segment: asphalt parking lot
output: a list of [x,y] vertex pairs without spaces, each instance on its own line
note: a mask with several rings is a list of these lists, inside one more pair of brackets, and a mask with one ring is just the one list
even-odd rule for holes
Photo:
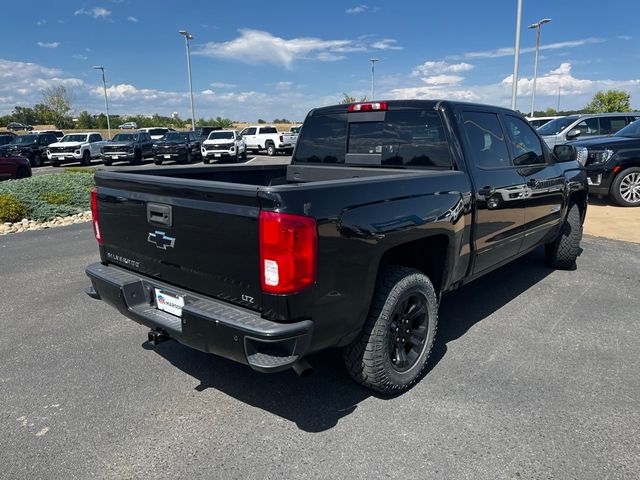
[[[237,165],[264,165],[289,163],[291,159],[290,155],[279,154],[273,157],[265,155],[253,155],[249,154],[246,161],[241,162]],[[106,166],[99,160],[92,160],[90,167],[98,167],[105,170],[113,170],[132,169],[130,170],[153,168],[160,168],[155,165],[152,158],[144,158],[141,165],[133,165],[123,162],[116,163],[110,166]],[[80,167],[79,163],[64,164],[60,167],[53,167],[47,164],[41,167],[33,168],[31,174],[38,175],[54,173],[62,171],[66,167]],[[176,163],[177,162],[163,163],[162,168],[182,168],[192,166],[206,166],[199,160],[188,165]],[[233,163],[225,162],[219,163],[215,162],[208,165],[210,166],[221,165],[230,165]]]
[[309,358],[317,371],[305,380],[290,372],[266,376],[226,360],[166,341],[154,350],[146,346],[146,329],[118,315],[113,309],[84,295],[84,266],[98,258],[89,223],[68,227],[0,237],[3,294],[0,298],[0,400],[2,420],[0,426],[1,478],[384,478],[493,479],[628,479],[640,477],[640,313],[640,245],[587,236],[577,271],[553,271],[545,266],[539,250],[443,298],[439,332],[427,375],[411,390],[398,398],[379,398],[349,380],[338,353],[331,351]]

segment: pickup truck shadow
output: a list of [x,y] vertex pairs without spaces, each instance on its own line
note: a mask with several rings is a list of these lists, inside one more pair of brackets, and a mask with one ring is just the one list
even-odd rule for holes
[[[268,375],[257,373],[247,367],[213,355],[200,352],[171,341],[156,346],[155,352],[181,370],[199,381],[195,389],[201,392],[211,388],[222,392],[240,401],[272,413],[293,422],[302,430],[309,432],[325,431],[336,426],[340,419],[354,412],[360,402],[372,396],[385,400],[392,398],[379,396],[355,383],[349,376],[344,368],[340,351],[333,349],[313,355],[307,358],[316,371],[308,378],[299,378],[291,371]],[[447,344],[464,335],[473,325],[487,317],[554,271],[545,266],[542,251],[536,251],[444,297],[442,301],[438,335],[425,374],[432,370],[443,358],[447,351]],[[145,343],[143,348],[151,348]]]

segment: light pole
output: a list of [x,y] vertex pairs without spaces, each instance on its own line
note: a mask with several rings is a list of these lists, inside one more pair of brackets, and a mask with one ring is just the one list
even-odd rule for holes
[[179,34],[185,37],[186,45],[187,59],[188,73],[190,96],[191,112],[191,116],[192,130],[195,130],[195,118],[193,97],[192,80],[191,68],[190,53],[190,41],[194,37],[188,32],[184,30],[180,30]]
[[375,98],[375,63],[379,61],[379,59],[373,58],[370,59],[371,65],[371,73],[372,77],[371,82],[371,100],[372,102]]
[[517,89],[518,75],[519,64],[520,42],[521,21],[522,13],[522,0],[518,0],[517,7],[516,35],[515,41],[514,60],[513,82],[512,86],[512,90],[511,109],[516,110]]
[[109,110],[107,93],[105,75],[105,70],[103,66],[93,66],[92,68],[97,70],[101,70],[102,76],[103,85],[105,101],[106,112],[108,131],[108,136],[110,140],[111,138],[111,132],[110,125]]
[[534,73],[532,91],[532,97],[531,112],[530,116],[533,117],[534,115],[535,100],[536,88],[537,74],[539,53],[540,39],[540,31],[542,25],[551,21],[552,20],[548,18],[544,18],[535,23],[528,26],[529,29],[536,29],[536,49],[535,54]]

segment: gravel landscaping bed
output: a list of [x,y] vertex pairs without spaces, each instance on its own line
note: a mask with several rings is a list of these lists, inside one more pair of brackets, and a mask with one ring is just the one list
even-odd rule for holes
[[77,214],[63,217],[59,216],[47,221],[34,220],[25,218],[18,222],[6,222],[0,225],[0,235],[12,233],[19,233],[32,230],[39,230],[75,224],[87,222],[91,221],[91,210]]

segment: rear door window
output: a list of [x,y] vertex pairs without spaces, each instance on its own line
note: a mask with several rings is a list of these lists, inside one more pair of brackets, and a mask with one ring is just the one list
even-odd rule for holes
[[600,118],[600,135],[609,135],[615,133],[621,129],[626,126],[627,122],[626,117],[622,116],[618,117],[604,117]]
[[276,128],[274,127],[263,127],[261,128],[260,129],[260,134],[271,134],[278,133]]
[[478,167],[486,169],[508,167],[512,165],[503,130],[497,114],[489,112],[476,112],[468,111],[463,113],[465,135],[475,163]]

